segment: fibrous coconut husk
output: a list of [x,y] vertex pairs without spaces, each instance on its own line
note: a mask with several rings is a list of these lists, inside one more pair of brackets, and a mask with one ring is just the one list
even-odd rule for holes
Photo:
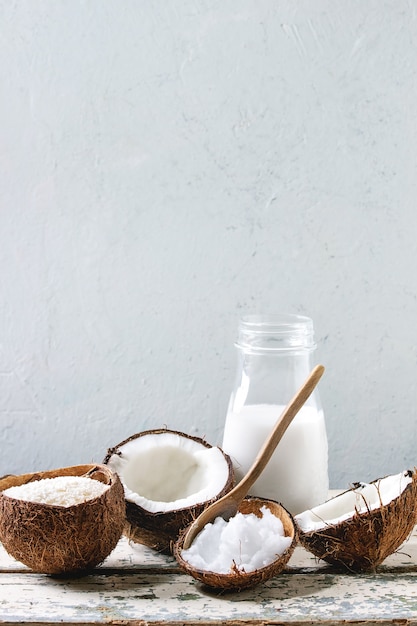
[[[80,465],[53,470],[15,476],[7,476],[0,480],[0,539],[8,553],[13,557],[37,572],[51,574],[76,573],[90,569],[102,562],[115,547],[121,537],[125,521],[124,491],[119,478],[105,465]],[[110,486],[101,496],[85,502],[65,507],[26,501],[8,496],[2,492],[10,487],[17,486],[45,478],[53,478],[60,476],[86,476]]]
[[[398,549],[408,537],[412,531],[417,520],[417,474],[415,470],[409,473],[412,479],[399,496],[386,505],[382,505],[378,508],[361,513],[356,512],[351,518],[315,531],[304,532],[299,528],[299,538],[302,545],[317,557],[333,565],[340,565],[351,571],[372,572],[390,555]],[[371,483],[376,484],[382,479],[377,479]],[[354,486],[344,493],[355,490]]]
[[127,520],[124,531],[125,536],[131,541],[145,545],[161,553],[168,554],[172,553],[173,544],[178,536],[180,530],[189,524],[191,519],[197,517],[204,507],[204,505],[198,505],[190,509],[185,509],[163,513],[155,513],[147,511],[141,507],[126,500],[126,516]]
[[[274,577],[284,570],[297,544],[298,532],[292,516],[281,504],[272,500],[252,497],[247,497],[242,502],[237,511],[243,514],[254,514],[258,517],[262,517],[261,509],[265,506],[269,508],[272,513],[280,519],[283,525],[285,536],[293,538],[290,546],[269,565],[251,572],[246,572],[234,565],[232,573],[220,573],[196,568],[182,558],[182,552],[183,544],[188,528],[183,530],[174,546],[173,553],[182,570],[197,580],[210,588],[225,591],[239,591],[253,587]],[[213,550],[217,550],[217,546],[213,546]]]
[[[207,506],[227,493],[234,485],[234,472],[232,462],[229,456],[222,451],[228,467],[228,478],[222,490],[213,498],[186,508],[162,512],[151,512],[137,504],[126,500],[126,522],[124,530],[125,536],[131,541],[142,544],[164,554],[172,554],[174,544],[183,528],[189,525]],[[143,436],[170,433],[195,441],[207,448],[213,447],[202,438],[185,433],[164,428],[144,431],[131,436],[109,450],[103,462],[111,465],[112,455],[120,455],[124,445],[133,440]]]

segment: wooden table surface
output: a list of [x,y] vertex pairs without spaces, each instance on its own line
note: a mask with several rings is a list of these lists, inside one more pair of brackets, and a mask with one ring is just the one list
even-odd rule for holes
[[130,544],[124,537],[103,564],[90,574],[76,579],[58,579],[34,573],[8,556],[0,545],[0,624],[73,624],[94,625],[106,623],[125,624],[284,624],[386,624],[417,625],[417,526],[410,538],[398,553],[389,557],[375,574],[354,575],[340,571],[317,561],[298,546],[285,571],[273,579],[251,590],[226,594],[210,591],[185,574],[181,573],[174,559],[156,553],[140,545]]

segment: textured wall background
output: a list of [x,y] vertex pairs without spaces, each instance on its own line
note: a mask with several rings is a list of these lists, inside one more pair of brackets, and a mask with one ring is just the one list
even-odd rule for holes
[[403,0],[244,0],[156,2],[129,0],[0,0],[0,446],[0,475],[102,459],[107,447],[140,430],[166,425],[221,442],[224,418],[235,369],[234,340],[238,316],[246,312],[298,312],[314,317],[318,342],[317,359],[328,367],[320,389],[328,423],[331,485],[345,487],[349,481],[370,479],[417,464],[417,282],[416,278],[417,196],[417,3]]

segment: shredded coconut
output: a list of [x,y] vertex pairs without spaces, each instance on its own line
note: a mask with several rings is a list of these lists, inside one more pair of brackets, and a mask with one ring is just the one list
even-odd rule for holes
[[249,572],[257,570],[270,564],[291,545],[292,539],[285,536],[283,525],[280,519],[274,515],[266,506],[261,507],[262,517],[258,518],[254,513],[246,514],[238,513],[227,522],[221,517],[216,518],[213,523],[207,524],[194,540],[189,549],[183,550],[181,554],[182,558],[197,569],[224,574],[231,573],[235,567],[240,571]]
[[47,478],[24,484],[17,486],[10,487],[2,492],[7,496],[27,501],[52,505],[67,507],[93,499],[103,494],[110,486],[96,480],[83,476],[58,476],[53,478]]

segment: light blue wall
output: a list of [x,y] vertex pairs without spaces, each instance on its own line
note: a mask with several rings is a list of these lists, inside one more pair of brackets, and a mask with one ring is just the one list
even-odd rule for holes
[[235,365],[234,342],[238,316],[244,312],[298,312],[314,318],[318,342],[317,359],[328,367],[320,387],[329,432],[331,485],[344,488],[352,480],[369,480],[416,464],[417,314],[417,122],[417,4],[402,0],[235,0],[209,1],[71,0],[0,0],[0,446],[0,475],[103,459],[106,448],[137,431],[165,425],[220,442]]

